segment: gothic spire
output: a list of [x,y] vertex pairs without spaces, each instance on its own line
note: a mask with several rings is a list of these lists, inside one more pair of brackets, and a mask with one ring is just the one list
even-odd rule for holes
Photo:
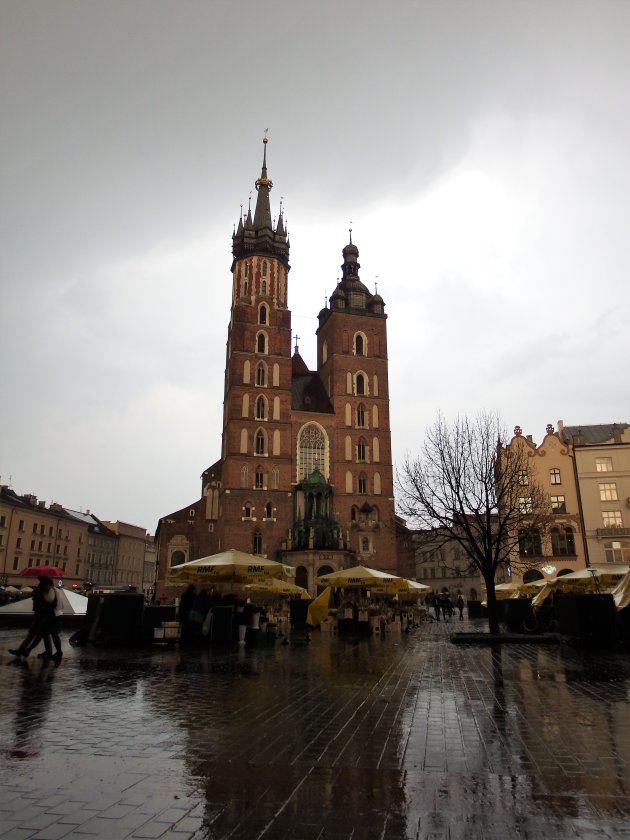
[[258,193],[254,217],[254,227],[256,231],[262,228],[272,228],[269,194],[273,184],[267,175],[266,150],[268,139],[265,132],[263,140],[264,147],[262,168],[261,175],[255,182],[256,188]]

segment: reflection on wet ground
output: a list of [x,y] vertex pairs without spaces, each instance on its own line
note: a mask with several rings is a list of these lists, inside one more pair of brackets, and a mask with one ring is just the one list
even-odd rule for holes
[[630,837],[630,655],[626,652],[579,651],[568,647],[523,645],[466,647],[449,643],[449,626],[429,623],[402,638],[347,639],[315,633],[310,641],[256,650],[189,650],[155,646],[144,649],[71,648],[64,639],[66,655],[58,668],[34,658],[18,665],[6,652],[22,633],[0,629],[3,687],[0,704],[3,738],[0,768],[0,837],[217,838],[385,838]]

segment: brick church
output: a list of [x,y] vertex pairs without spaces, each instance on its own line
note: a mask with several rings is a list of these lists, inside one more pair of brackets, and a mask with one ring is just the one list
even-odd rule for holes
[[296,567],[296,582],[314,594],[316,575],[358,564],[414,576],[414,570],[396,556],[410,543],[405,527],[395,515],[389,408],[386,316],[383,298],[370,292],[360,278],[359,250],[351,239],[343,249],[342,275],[326,306],[319,312],[317,334],[317,370],[310,372],[293,340],[289,296],[290,246],[281,207],[276,224],[272,221],[270,197],[273,182],[268,178],[265,137],[261,175],[256,181],[256,211],[240,218],[232,238],[232,299],[227,338],[221,457],[201,474],[201,498],[160,519],[156,533],[158,544],[158,593],[165,591],[164,578],[168,567],[233,548],[288,563]]

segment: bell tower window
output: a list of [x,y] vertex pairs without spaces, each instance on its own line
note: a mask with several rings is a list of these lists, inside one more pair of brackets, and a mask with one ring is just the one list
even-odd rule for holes
[[267,277],[268,269],[268,264],[266,260],[263,260],[262,265],[262,277]]

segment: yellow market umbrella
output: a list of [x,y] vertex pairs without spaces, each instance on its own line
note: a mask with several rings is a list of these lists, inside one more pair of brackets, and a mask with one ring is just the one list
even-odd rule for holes
[[378,586],[385,588],[393,583],[403,579],[389,573],[363,566],[357,566],[327,574],[321,575],[316,578],[316,584],[324,586],[331,586],[334,588],[371,588]]
[[394,577],[391,583],[370,585],[370,594],[383,594],[421,596],[432,592],[432,588],[424,584],[409,579]]
[[306,589],[291,582],[278,579],[279,578],[269,578],[255,581],[255,582],[244,585],[243,589],[252,592],[257,592],[267,594],[281,595],[288,596],[299,599],[309,599],[310,595]]
[[593,566],[575,571],[565,575],[559,576],[556,580],[563,586],[585,585],[588,588],[614,588],[617,584],[621,582],[630,569],[630,565],[624,564],[610,564],[606,565]]
[[261,579],[269,578],[292,579],[295,575],[295,570],[292,566],[273,561],[258,555],[254,555],[233,549],[169,568],[165,581],[170,584],[190,583],[209,584],[224,582],[241,583],[245,584],[254,582]]
[[308,608],[307,613],[306,623],[313,627],[317,626],[327,617],[332,587],[328,586],[317,598],[312,601]]

